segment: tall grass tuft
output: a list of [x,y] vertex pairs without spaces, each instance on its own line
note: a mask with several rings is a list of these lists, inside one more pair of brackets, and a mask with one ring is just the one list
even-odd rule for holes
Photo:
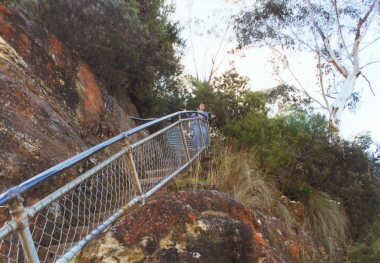
[[305,202],[305,222],[311,229],[315,240],[319,242],[329,256],[330,261],[334,262],[337,257],[341,256],[344,247],[347,245],[348,235],[347,237],[348,229],[348,220],[344,210],[340,203],[334,200],[326,193],[319,191],[313,191],[311,193]]

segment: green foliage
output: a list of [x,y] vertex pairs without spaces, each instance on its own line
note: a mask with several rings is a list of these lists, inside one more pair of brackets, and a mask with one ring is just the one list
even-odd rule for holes
[[[338,245],[345,244],[346,234],[357,240],[371,227],[380,208],[380,191],[379,166],[368,152],[372,142],[369,136],[358,136],[354,142],[343,141],[331,141],[328,122],[324,116],[312,113],[310,106],[310,100],[296,92],[294,88],[284,85],[276,87],[265,92],[251,92],[245,89],[244,82],[238,81],[235,74],[231,71],[225,74],[211,84],[194,81],[194,97],[189,99],[196,105],[201,101],[205,102],[210,112],[214,115],[214,124],[221,129],[223,135],[234,141],[237,148],[245,150],[254,156],[254,166],[269,179],[276,182],[281,192],[291,199],[301,201],[308,210],[308,224],[313,225],[316,237],[330,254],[336,253]],[[245,193],[250,192],[253,188],[240,184],[235,192],[244,199]],[[230,186],[236,179],[234,173],[241,174],[241,170],[230,173]],[[277,111],[276,117],[270,117],[274,107]],[[237,162],[232,167],[242,167]],[[256,190],[265,192],[265,187]],[[330,222],[324,221],[330,215]],[[349,220],[345,220],[345,213]],[[261,185],[258,180],[257,185]]]
[[378,262],[380,259],[380,215],[378,215],[375,223],[369,228],[367,233],[364,234],[363,238],[356,242],[354,244],[349,251],[348,256],[349,262],[356,263],[367,263]]
[[[280,1],[276,0],[262,0],[253,2],[251,7],[243,10],[235,18],[234,27],[240,46],[257,45],[283,46],[289,48],[296,48],[314,51],[314,46],[309,43],[317,40],[320,47],[324,47],[323,42],[325,38],[330,39],[333,50],[340,61],[344,60],[343,52],[342,39],[337,37],[331,37],[340,33],[335,29],[340,24],[344,36],[350,36],[354,37],[357,32],[359,19],[362,20],[371,8],[371,6],[377,2],[373,0],[358,1],[360,0],[344,1],[319,1],[311,0],[307,1],[299,0]],[[327,50],[323,50],[322,56],[327,57],[331,55]],[[312,31],[314,31],[317,39],[314,39]],[[334,2],[337,5],[335,10]]]
[[[365,34],[369,28],[374,31],[379,29],[378,24],[371,23],[371,17],[375,17],[380,4],[379,0],[353,0],[349,1],[341,0],[320,1],[316,0],[261,0],[252,2],[252,6],[241,11],[235,18],[234,28],[240,48],[248,46],[267,46],[283,55],[283,65],[290,69],[285,54],[289,51],[305,51],[315,56],[318,73],[315,79],[323,99],[320,103],[314,96],[313,100],[329,112],[331,120],[331,132],[338,128],[340,121],[337,116],[346,108],[354,111],[360,101],[361,94],[348,87],[347,76],[351,74],[357,77],[366,77],[358,73],[366,66],[356,68],[352,62],[361,60],[362,65],[371,64],[371,61],[363,62],[368,57],[361,54],[364,48],[359,46],[363,41],[365,37],[372,38],[369,42],[376,41],[375,34]],[[331,84],[326,80],[334,77],[335,83]],[[331,105],[338,108],[338,114],[333,111]],[[290,73],[296,78],[297,73]],[[303,89],[301,82],[298,87]],[[309,97],[311,94],[305,92]]]
[[269,104],[276,105],[277,109],[277,114],[285,114],[290,112],[299,111],[312,111],[311,103],[311,99],[303,94],[299,92],[292,86],[284,84],[275,87],[266,91],[266,103]]
[[168,90],[164,88],[155,90],[154,95],[155,97],[150,106],[150,116],[156,115],[157,117],[172,113],[184,109],[186,101],[189,99],[190,94],[182,84],[181,80],[173,80],[174,83],[170,83],[169,85],[173,85],[173,88]]
[[372,224],[380,207],[380,194],[379,165],[374,162],[366,152],[370,144],[368,137],[360,137],[357,141],[351,142],[344,141],[331,143],[328,132],[328,124],[324,117],[298,112],[285,116],[270,119],[265,112],[252,110],[240,121],[230,121],[224,130],[225,135],[234,138],[240,146],[248,149],[256,155],[258,168],[270,177],[275,178],[282,192],[292,199],[299,200],[305,203],[312,197],[315,190],[326,192],[331,198],[340,201],[350,219],[351,226],[350,231],[352,237],[356,238]]
[[34,1],[22,0],[17,3],[13,2],[8,5],[23,12],[46,28],[52,33],[76,54],[90,65],[95,74],[99,77],[114,96],[120,98],[120,94],[128,94],[136,105],[142,114],[152,115],[151,109],[153,104],[162,108],[162,101],[155,101],[155,97],[166,98],[171,94],[176,95],[177,90],[178,76],[181,72],[181,68],[175,48],[181,46],[182,42],[179,37],[179,28],[177,24],[168,20],[168,16],[173,10],[165,5],[163,0],[124,0],[38,0]]
[[204,102],[206,105],[206,110],[211,112],[213,116],[211,118],[211,124],[216,127],[221,128],[225,126],[229,120],[239,119],[246,115],[251,107],[259,107],[265,105],[265,99],[263,94],[255,93],[248,90],[248,78],[238,74],[235,68],[232,68],[219,77],[217,77],[210,83],[196,80],[192,80],[193,88],[192,95],[194,96],[188,99],[188,108],[193,109],[197,108],[200,102]]
[[8,6],[17,2],[16,0],[0,0],[0,4]]

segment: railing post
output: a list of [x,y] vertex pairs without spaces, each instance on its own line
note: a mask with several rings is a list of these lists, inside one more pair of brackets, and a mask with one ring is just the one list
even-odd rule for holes
[[190,155],[186,140],[184,133],[183,128],[182,122],[181,115],[179,115],[179,126],[182,139],[184,147],[184,148],[186,152],[187,161],[191,160],[190,159]]
[[[141,197],[143,196],[142,188],[140,182],[138,175],[138,174],[133,157],[132,150],[128,143],[127,146],[127,156],[131,173],[134,183],[136,190],[137,195]],[[143,202],[144,204],[144,199]]]
[[28,216],[22,203],[22,199],[20,196],[16,196],[10,201],[9,210],[15,225],[18,236],[23,248],[25,258],[26,258],[28,263],[40,263],[38,256],[30,230]]
[[203,135],[203,133],[201,125],[200,116],[198,112],[197,113],[197,117],[199,130],[202,142],[203,147],[205,147],[205,141]]

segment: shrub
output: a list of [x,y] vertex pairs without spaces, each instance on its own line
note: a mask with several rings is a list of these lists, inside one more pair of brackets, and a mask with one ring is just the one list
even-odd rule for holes
[[349,250],[348,257],[351,263],[367,263],[378,262],[380,259],[380,214],[379,214],[374,224],[369,228],[367,233],[362,233],[364,234],[362,238],[353,244],[353,246]]
[[339,141],[331,141],[329,136],[327,120],[322,116],[299,112],[293,113],[289,115],[270,119],[265,112],[252,110],[242,120],[229,122],[224,131],[226,135],[232,137],[242,147],[246,148],[257,156],[257,166],[264,174],[275,179],[281,191],[290,198],[307,203],[314,191],[323,191],[330,195],[332,199],[341,202],[350,220],[350,233],[354,239],[359,238],[361,233],[366,232],[374,221],[380,208],[380,190],[379,167],[367,152],[370,142],[369,138],[359,137],[355,142]]
[[238,74],[235,68],[232,68],[219,77],[216,77],[212,82],[208,82],[192,79],[191,82],[193,86],[192,96],[188,98],[187,104],[189,109],[196,109],[200,102],[205,102],[208,111],[212,112],[211,125],[220,129],[225,126],[228,121],[233,119],[237,120],[245,116],[251,106],[256,107],[251,103],[258,103],[257,99],[259,98],[259,93],[254,93],[248,90],[248,78]]
[[24,13],[32,19],[38,22],[50,32],[54,34],[77,55],[89,64],[94,72],[105,84],[113,96],[122,100],[126,94],[130,96],[142,114],[152,114],[152,110],[160,110],[165,104],[155,101],[155,97],[166,98],[163,93],[176,94],[178,80],[177,76],[182,71],[175,48],[181,46],[182,42],[179,36],[179,28],[177,24],[170,21],[168,17],[172,9],[164,4],[164,0],[48,0],[39,0],[33,1],[21,0],[19,1],[7,1],[7,5]]

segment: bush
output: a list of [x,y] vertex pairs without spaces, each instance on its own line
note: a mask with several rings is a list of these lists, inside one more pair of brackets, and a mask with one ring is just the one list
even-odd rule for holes
[[349,262],[356,263],[368,263],[379,262],[380,258],[380,214],[379,214],[375,223],[370,228],[367,233],[363,233],[363,238],[354,243],[350,249],[348,254]]
[[253,92],[248,89],[248,78],[238,74],[235,68],[232,68],[219,77],[217,77],[211,82],[204,82],[193,79],[191,81],[193,88],[191,96],[187,98],[187,105],[189,109],[196,109],[200,102],[206,103],[206,110],[212,112],[211,125],[221,130],[230,120],[240,120],[249,112],[250,108],[255,108],[257,109],[265,105],[265,94],[261,92]]
[[373,223],[380,208],[380,188],[379,167],[367,152],[370,143],[369,138],[361,137],[354,142],[340,141],[330,141],[327,121],[323,116],[297,112],[283,117],[269,118],[265,112],[252,110],[246,117],[239,121],[230,121],[224,130],[225,134],[235,139],[241,147],[246,148],[257,156],[257,166],[263,173],[276,180],[282,192],[292,199],[302,201],[305,205],[316,191],[324,191],[334,200],[341,202],[350,220],[350,233],[354,239],[358,239],[362,233],[366,233]]
[[54,34],[77,55],[89,64],[97,76],[101,79],[112,94],[121,100],[126,94],[130,96],[142,114],[151,115],[153,106],[155,111],[161,110],[165,103],[155,101],[156,97],[166,98],[163,93],[176,95],[178,81],[177,77],[182,70],[176,53],[175,46],[180,47],[183,43],[179,37],[179,28],[177,24],[168,20],[168,16],[172,10],[164,4],[164,0],[38,0],[34,1],[22,0],[20,1],[6,1],[8,6],[15,8],[24,13],[32,19],[38,22],[50,32]]

